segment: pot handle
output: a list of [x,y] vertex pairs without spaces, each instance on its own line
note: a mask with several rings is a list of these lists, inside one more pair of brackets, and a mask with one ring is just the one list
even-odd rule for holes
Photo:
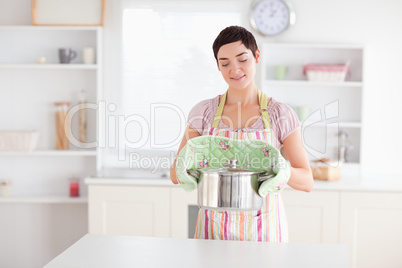
[[275,177],[276,174],[267,174],[269,175],[259,176],[260,177],[256,180],[258,180],[258,182],[263,182],[271,178]]
[[237,159],[231,158],[229,158],[228,161],[229,162],[225,164],[222,166],[227,167],[236,168],[237,164]]
[[189,174],[189,175],[194,177],[198,180],[200,177],[200,171],[196,170],[187,170],[187,174]]

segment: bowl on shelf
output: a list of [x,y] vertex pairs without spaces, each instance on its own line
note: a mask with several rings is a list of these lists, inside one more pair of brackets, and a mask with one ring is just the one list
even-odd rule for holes
[[303,70],[303,75],[305,75],[308,81],[321,82],[344,82],[346,77],[350,70],[349,69],[350,61],[345,64],[337,64],[339,65],[331,64],[308,64],[304,65]]
[[29,152],[33,151],[36,147],[39,139],[40,131],[38,130],[0,130],[0,151],[10,151],[25,152]]

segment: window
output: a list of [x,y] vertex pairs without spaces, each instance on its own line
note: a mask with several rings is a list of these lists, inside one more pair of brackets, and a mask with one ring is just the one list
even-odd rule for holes
[[[184,2],[171,1],[153,2],[145,1],[146,5],[140,3],[135,6],[124,8],[122,16],[121,108],[125,115],[141,115],[149,125],[149,139],[142,148],[149,149],[177,149],[183,135],[186,123],[184,121],[193,105],[204,99],[211,98],[224,91],[227,86],[218,71],[212,50],[212,43],[221,30],[230,25],[240,25],[241,12],[232,10],[224,11],[230,5],[230,1],[185,1],[186,5],[182,6]],[[126,133],[129,140],[137,141],[144,137],[144,131],[137,122],[127,125]],[[151,104],[159,103],[158,107],[151,111]]]

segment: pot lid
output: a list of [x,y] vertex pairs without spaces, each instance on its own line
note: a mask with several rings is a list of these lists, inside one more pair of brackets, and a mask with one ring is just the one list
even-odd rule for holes
[[204,173],[210,174],[213,173],[217,173],[221,175],[236,175],[234,174],[240,175],[238,174],[244,175],[248,175],[259,174],[267,172],[268,171],[263,170],[259,170],[252,168],[246,167],[239,165],[237,165],[237,160],[235,159],[229,159],[229,162],[222,167],[221,168],[211,169],[202,169],[198,170]]

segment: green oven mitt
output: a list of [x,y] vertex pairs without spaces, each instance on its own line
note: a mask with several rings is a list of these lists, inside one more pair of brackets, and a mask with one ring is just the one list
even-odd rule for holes
[[290,176],[290,165],[283,157],[278,149],[261,140],[240,140],[217,136],[211,136],[207,135],[194,138],[188,141],[179,153],[176,164],[176,172],[179,183],[184,190],[191,191],[197,188],[197,179],[189,174],[192,170],[221,168],[228,163],[228,159],[232,158],[237,159],[237,164],[249,168],[266,171],[265,175],[272,175],[271,178],[261,183],[258,189],[259,196],[265,197],[269,193],[277,193],[285,187]]
[[288,161],[279,153],[278,160],[278,164],[273,166],[273,173],[277,175],[263,182],[260,186],[258,190],[258,192],[261,197],[265,197],[268,193],[275,193],[279,192],[286,186],[291,174],[290,169],[290,165]]

